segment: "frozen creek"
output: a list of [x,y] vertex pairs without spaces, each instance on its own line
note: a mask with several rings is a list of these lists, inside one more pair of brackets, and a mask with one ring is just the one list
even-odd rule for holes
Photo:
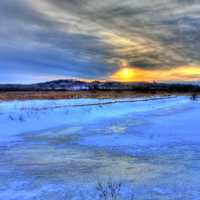
[[[187,97],[159,98],[155,100],[143,101],[144,99],[135,102],[128,99],[121,102],[110,104],[100,104],[111,100],[102,100],[92,99],[76,100],[26,101],[0,102],[0,200],[53,200],[84,199],[80,193],[91,195],[97,182],[105,182],[111,179],[115,182],[121,182],[130,187],[134,194],[134,199],[141,200],[200,200],[200,101],[192,101]],[[86,104],[92,105],[82,106]]]

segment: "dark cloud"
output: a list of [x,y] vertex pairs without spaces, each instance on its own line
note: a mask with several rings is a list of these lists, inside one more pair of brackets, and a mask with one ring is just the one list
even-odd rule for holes
[[0,32],[0,73],[8,74],[6,68],[19,68],[20,73],[26,71],[34,73],[37,72],[52,73],[83,78],[94,78],[92,79],[106,78],[117,69],[121,60],[125,60],[129,66],[149,69],[172,68],[178,66],[191,64],[196,65],[200,65],[200,43],[198,38],[200,38],[200,2],[197,0],[167,0],[163,1],[159,0],[150,1],[144,0],[124,0],[126,1],[114,0],[101,1],[95,0],[25,0],[2,0],[0,3],[0,23],[1,27]]

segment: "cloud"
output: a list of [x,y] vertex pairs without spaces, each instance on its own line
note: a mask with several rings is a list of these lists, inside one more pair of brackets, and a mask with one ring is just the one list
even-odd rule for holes
[[41,71],[47,74],[55,73],[65,76],[72,76],[81,78],[102,79],[108,78],[121,67],[121,61],[125,61],[130,68],[151,69],[171,69],[183,66],[193,65],[200,66],[200,42],[198,38],[200,37],[200,2],[196,0],[167,0],[163,1],[159,0],[150,1],[144,0],[124,0],[126,1],[114,0],[101,1],[95,0],[25,0],[2,0],[0,3],[0,24],[2,28],[0,30],[0,72],[8,73],[6,69],[18,68],[23,75],[23,70],[34,73]]
[[190,66],[185,66],[177,67],[169,69],[153,69],[155,70],[137,68],[131,69],[133,68],[123,68],[111,75],[109,79],[112,80],[122,81],[129,82],[134,82],[132,81],[141,82],[143,81],[150,82],[156,81],[161,82],[170,82],[199,81],[200,75],[200,68],[199,66],[195,66],[189,65]]

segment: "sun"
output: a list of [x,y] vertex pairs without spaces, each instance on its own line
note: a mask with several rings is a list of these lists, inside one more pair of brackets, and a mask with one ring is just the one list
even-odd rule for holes
[[131,68],[125,67],[127,68],[122,68],[120,69],[112,75],[112,78],[116,80],[121,81],[127,82],[134,81],[135,74],[133,69]]
[[133,76],[133,72],[132,69],[126,68],[125,68],[121,70],[121,73],[122,77],[130,79],[128,78],[131,78]]

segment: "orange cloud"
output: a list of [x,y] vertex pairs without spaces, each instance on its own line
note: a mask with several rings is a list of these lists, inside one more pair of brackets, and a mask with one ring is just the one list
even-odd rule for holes
[[110,80],[126,82],[141,82],[146,81],[144,82],[161,81],[199,81],[200,79],[200,66],[194,66],[182,66],[171,69],[167,68],[163,69],[146,69],[127,67],[123,67],[114,73],[109,77]]

